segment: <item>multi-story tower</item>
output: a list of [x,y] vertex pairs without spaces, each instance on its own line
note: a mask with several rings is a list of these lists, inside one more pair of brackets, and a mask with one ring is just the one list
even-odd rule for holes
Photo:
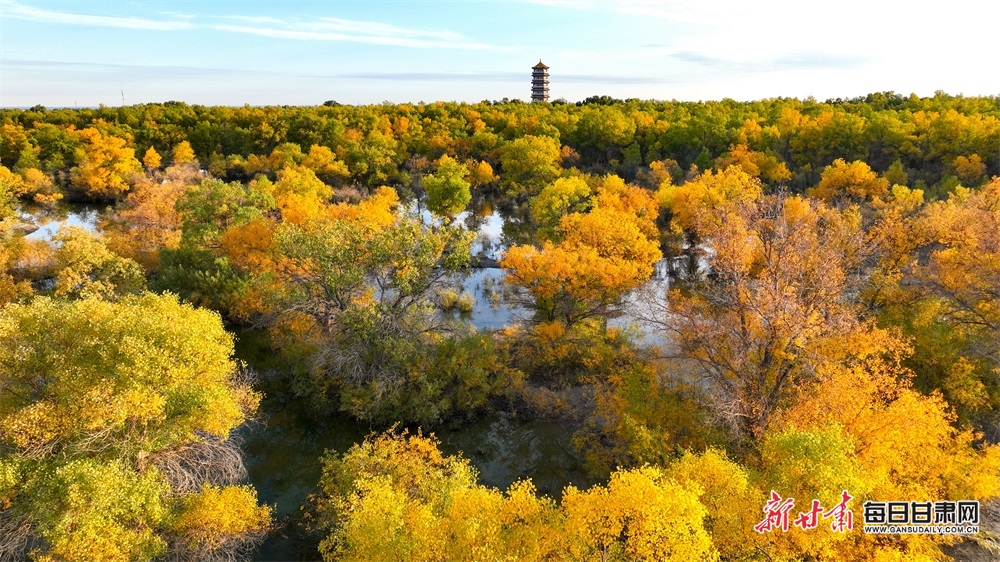
[[540,59],[538,64],[533,67],[532,78],[532,86],[531,97],[532,101],[548,101],[549,97],[548,72],[548,68]]

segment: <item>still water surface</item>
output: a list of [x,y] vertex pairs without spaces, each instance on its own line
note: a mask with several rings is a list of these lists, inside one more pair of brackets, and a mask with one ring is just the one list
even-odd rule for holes
[[[259,332],[247,331],[238,333],[236,355],[262,374],[257,388],[265,394],[257,420],[241,429],[236,437],[242,440],[250,482],[256,488],[260,501],[273,505],[280,527],[270,535],[254,555],[257,561],[318,560],[317,538],[306,533],[300,516],[310,494],[317,490],[324,453],[342,454],[373,431],[345,415],[317,417],[303,401],[294,399],[286,384],[279,358],[267,347],[265,335]],[[530,478],[541,494],[557,497],[569,483],[583,488],[594,483],[584,472],[580,455],[570,442],[572,434],[562,422],[518,418],[502,411],[457,425],[432,428],[446,454],[463,454],[479,471],[481,484],[503,490],[516,480]],[[503,292],[503,270],[494,267],[474,269],[456,281],[455,288],[474,296],[473,310],[462,317],[481,330],[496,330],[527,318],[531,312],[499,297]],[[455,220],[478,233],[472,251],[485,263],[494,263],[520,234],[510,232],[516,225],[495,212],[474,214],[464,213]],[[79,226],[95,232],[105,209],[97,206],[61,205],[54,209],[24,208],[22,216],[40,227],[27,237],[39,240],[51,240],[61,226]],[[609,322],[620,327],[636,325],[640,301],[630,296],[625,313]],[[660,263],[649,285],[658,290],[667,286],[666,262]],[[649,335],[648,330],[638,329],[639,334]]]
[[[282,527],[269,535],[254,557],[257,561],[317,560],[316,537],[310,537],[301,524],[301,506],[307,503],[309,494],[316,491],[322,469],[321,458],[326,452],[343,453],[372,431],[343,414],[317,418],[302,401],[289,398],[292,394],[282,387],[281,376],[276,376],[261,334],[252,332],[238,333],[237,356],[265,374],[258,386],[265,394],[258,420],[243,429],[241,433],[250,483],[257,489],[260,501],[273,505]],[[530,478],[542,494],[558,497],[563,487],[571,483],[583,487],[591,484],[582,467],[582,460],[571,443],[571,432],[560,422],[523,419],[501,412],[452,427],[440,427],[432,429],[446,454],[462,454],[479,470],[481,484],[503,490],[518,479]]]

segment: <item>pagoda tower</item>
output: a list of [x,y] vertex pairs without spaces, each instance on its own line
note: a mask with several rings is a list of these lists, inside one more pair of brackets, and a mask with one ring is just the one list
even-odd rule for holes
[[549,78],[548,68],[540,59],[538,64],[533,67],[532,78],[532,83],[531,98],[533,102],[538,101],[548,101],[549,97],[548,77]]

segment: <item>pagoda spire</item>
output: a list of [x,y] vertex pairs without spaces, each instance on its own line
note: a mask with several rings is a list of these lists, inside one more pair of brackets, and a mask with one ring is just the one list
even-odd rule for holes
[[532,74],[532,79],[531,98],[533,102],[540,101],[548,101],[549,97],[549,77],[548,68],[539,58],[539,62],[533,67]]

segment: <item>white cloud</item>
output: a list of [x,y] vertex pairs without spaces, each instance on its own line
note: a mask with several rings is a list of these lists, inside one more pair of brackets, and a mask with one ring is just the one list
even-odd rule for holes
[[417,48],[497,49],[497,47],[472,41],[461,34],[445,30],[432,30],[401,27],[379,22],[350,20],[332,17],[321,17],[310,19],[295,18],[283,19],[272,17],[232,16],[224,19],[240,23],[212,25],[215,30],[252,34],[275,38],[311,41],[340,41]]
[[331,31],[341,31],[380,36],[425,37],[442,41],[452,41],[463,42],[467,39],[460,34],[448,31],[441,31],[403,28],[392,25],[377,22],[355,21],[329,17],[325,17],[314,23],[300,23],[296,25],[304,25],[311,29]]
[[194,19],[196,16],[192,14],[175,12],[169,11],[161,11],[160,14],[174,18],[184,19],[189,20]]
[[[351,28],[347,20],[338,20],[334,23],[320,21],[312,24],[302,24],[272,19],[271,26],[257,25],[235,25],[223,24],[210,26],[215,30],[258,35],[274,38],[308,41],[339,41],[414,48],[445,48],[486,50],[484,49],[503,50],[491,45],[469,41],[459,36],[451,36],[447,39],[424,39],[419,35],[430,33],[417,30],[406,30],[410,33],[384,31],[388,29],[398,29],[389,25],[360,22],[360,29]],[[375,28],[380,28],[380,32],[375,32]]]
[[0,0],[4,17],[55,24],[81,25],[132,29],[165,31],[183,29],[188,29],[194,27],[190,22],[175,20],[155,20],[143,18],[93,15],[40,9],[24,5],[12,0]]
[[356,21],[330,17],[284,19],[269,17],[233,16],[221,18],[241,24],[197,24],[192,15],[170,12],[160,12],[171,19],[159,20],[144,18],[83,14],[41,9],[25,5],[13,0],[0,0],[4,17],[47,23],[162,31],[202,28],[283,39],[313,41],[341,41],[413,48],[489,49],[505,51],[509,49],[472,41],[460,34],[444,30],[429,30],[399,27],[394,25],[368,21]]
[[582,10],[603,10],[635,15],[652,16],[679,22],[699,24],[717,22],[720,14],[736,14],[747,9],[745,3],[732,0],[709,2],[694,0],[607,0],[603,1],[589,0],[523,0],[528,3],[563,8]]

